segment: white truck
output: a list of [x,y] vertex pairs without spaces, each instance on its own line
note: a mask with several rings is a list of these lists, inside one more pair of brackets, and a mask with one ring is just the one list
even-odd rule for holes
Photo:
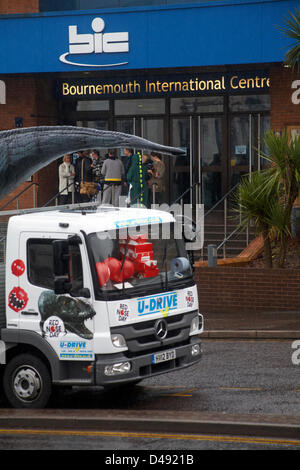
[[51,395],[53,386],[77,386],[81,385],[110,387],[136,383],[141,380],[163,373],[180,369],[198,362],[202,354],[200,334],[203,330],[203,316],[199,313],[197,290],[183,240],[174,236],[174,217],[166,212],[136,208],[100,207],[89,210],[60,210],[31,213],[11,217],[8,222],[5,264],[0,265],[0,372],[4,394],[11,406],[18,408],[42,408],[46,406]]

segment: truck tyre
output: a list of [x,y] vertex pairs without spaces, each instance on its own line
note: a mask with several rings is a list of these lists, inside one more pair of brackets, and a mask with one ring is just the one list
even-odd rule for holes
[[52,383],[49,371],[45,364],[37,357],[30,354],[24,354],[14,357],[6,366],[3,378],[3,386],[5,395],[10,404],[15,408],[44,408],[48,402],[52,389]]

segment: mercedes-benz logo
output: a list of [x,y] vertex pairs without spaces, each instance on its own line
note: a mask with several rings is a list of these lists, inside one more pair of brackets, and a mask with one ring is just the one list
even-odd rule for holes
[[162,340],[167,336],[168,330],[166,321],[162,319],[158,320],[157,320],[155,324],[155,334],[157,338],[157,339]]

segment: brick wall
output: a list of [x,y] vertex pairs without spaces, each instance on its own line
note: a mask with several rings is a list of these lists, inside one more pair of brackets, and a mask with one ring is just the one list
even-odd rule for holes
[[30,13],[34,13],[39,11],[39,0],[15,0],[17,1],[9,0],[0,0],[0,14],[9,14]]
[[195,278],[198,288],[200,311],[204,313],[249,312],[284,312],[298,310],[300,309],[300,270],[288,269],[274,269],[236,268],[199,268],[195,270]]
[[[5,82],[6,88],[6,104],[0,104],[0,130],[13,129],[15,126],[15,117],[21,117],[23,121],[23,127],[29,127],[43,125],[56,125],[58,120],[57,102],[54,93],[53,79],[46,77],[22,76],[16,77],[0,77]],[[57,161],[37,173],[33,177],[33,181],[39,184],[36,195],[37,205],[41,206],[53,196],[57,189]],[[22,195],[19,202],[19,208],[33,207],[33,191],[32,189]],[[4,205],[16,195],[29,185],[25,182],[0,202],[0,207]],[[16,201],[14,203],[5,208],[5,210],[16,209]]]
[[300,127],[300,104],[296,104],[292,103],[292,95],[295,89],[292,89],[292,83],[296,80],[300,80],[300,74],[293,73],[282,65],[278,65],[270,70],[270,79],[271,85],[270,89],[271,109],[271,129],[275,131],[279,131],[284,129],[288,126],[293,126],[295,125]]

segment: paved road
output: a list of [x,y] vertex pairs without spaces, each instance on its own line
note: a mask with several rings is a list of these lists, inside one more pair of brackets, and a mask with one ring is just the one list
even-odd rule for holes
[[118,390],[105,392],[101,390],[91,391],[76,389],[61,395],[50,405],[54,408],[75,408],[157,410],[204,411],[230,413],[248,413],[290,415],[300,415],[300,366],[292,364],[292,341],[219,341],[205,340],[203,346],[203,358],[200,364],[178,372],[161,375],[149,380],[145,380],[130,390]]
[[[236,415],[260,416],[262,420],[276,414],[283,423],[291,422],[292,417],[300,417],[300,365],[292,364],[292,354],[296,352],[292,347],[292,341],[219,341],[205,340],[203,345],[204,353],[202,363],[183,371],[164,375],[144,381],[139,385],[131,389],[110,391],[79,389],[74,389],[59,394],[53,399],[47,412],[64,414],[68,410],[94,410],[98,412],[102,410],[128,410],[142,415],[152,411],[175,414],[181,412],[215,413],[221,416]],[[0,429],[0,449],[6,448],[61,449],[65,448],[80,449],[130,450],[151,449],[155,450],[228,449],[254,449],[269,448],[300,449],[300,436],[292,441],[278,436],[275,440],[242,436],[228,436],[195,434],[191,437],[184,434],[174,435],[171,428],[167,436],[159,432],[147,434],[146,425],[144,431],[136,435],[131,432],[121,433],[100,431],[64,432],[53,429],[51,433],[34,433],[29,428],[25,433],[18,434],[14,431],[6,433]]]

